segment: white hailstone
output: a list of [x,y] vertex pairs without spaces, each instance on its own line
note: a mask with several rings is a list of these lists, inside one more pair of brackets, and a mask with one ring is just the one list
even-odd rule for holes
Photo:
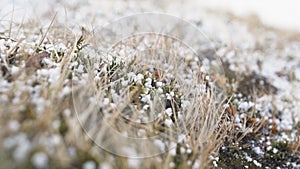
[[19,122],[15,120],[11,120],[10,122],[9,120],[8,127],[11,131],[15,131],[14,132],[19,130],[20,126]]
[[131,158],[133,159],[128,158],[128,164],[130,167],[131,168],[138,168],[140,164],[141,161],[139,159],[135,159]]
[[60,127],[61,123],[61,121],[59,120],[55,120],[52,122],[52,126],[54,129],[58,129]]
[[88,161],[83,164],[83,169],[96,169],[96,165],[94,161]]
[[53,135],[49,138],[49,140],[51,145],[57,145],[61,143],[62,139],[60,135],[56,134],[55,134]]
[[186,54],[185,57],[186,55],[186,60],[192,60],[194,58],[192,54]]
[[59,95],[61,96],[59,97],[62,97],[69,94],[71,91],[70,87],[66,86],[65,86],[62,91],[61,91]]
[[[150,106],[146,104],[146,105],[143,106],[143,110],[147,110]],[[144,112],[145,111],[141,112],[144,113]]]
[[268,146],[267,148],[267,152],[268,151],[272,150],[272,146]]
[[163,93],[163,89],[159,87],[157,90],[158,93],[161,94]]
[[170,127],[173,123],[171,119],[165,119],[164,124],[168,127]]
[[78,65],[78,62],[76,61],[72,62],[71,62],[69,67],[71,68]]
[[110,107],[113,109],[117,107],[115,103],[110,103]]
[[178,119],[182,119],[183,115],[179,110],[178,113],[177,111]]
[[218,167],[218,165],[216,161],[213,161],[213,165],[216,167]]
[[38,69],[37,71],[37,75],[41,77],[44,77],[49,75],[49,71],[46,69]]
[[193,151],[189,148],[186,150],[187,154],[191,154],[192,152]]
[[12,85],[12,83],[10,83],[6,80],[1,80],[0,83],[0,92],[7,92]]
[[101,163],[98,169],[111,169],[111,167],[109,163],[104,162],[102,163]]
[[177,165],[173,162],[170,162],[169,165],[170,168],[173,168]]
[[144,75],[140,74],[139,74],[135,77],[134,81],[140,83],[141,83],[141,80],[144,79]]
[[119,100],[119,95],[116,93],[112,92],[112,100],[115,101]]
[[130,73],[127,73],[128,78],[130,81],[135,80],[136,76],[137,75],[133,72],[128,72]]
[[178,84],[175,84],[174,87],[175,88],[179,88],[182,87]]
[[122,86],[125,87],[128,85],[128,81],[127,80],[123,80],[121,83]]
[[192,169],[196,169],[200,168],[200,161],[198,160],[196,160],[193,165],[192,168]]
[[104,98],[103,101],[103,105],[105,106],[109,104],[110,103],[109,98]]
[[177,141],[180,142],[185,142],[187,138],[186,139],[186,135],[182,134],[178,135],[178,137]]
[[260,147],[254,147],[253,150],[256,154],[261,155],[265,154],[264,153],[261,149]]
[[180,147],[180,153],[183,154],[187,151],[186,150],[184,147]]
[[273,153],[276,154],[277,154],[278,150],[277,148],[273,148]]
[[122,146],[121,151],[129,157],[136,157],[137,155],[136,150],[134,148],[130,147],[123,147]]
[[99,82],[101,79],[99,76],[95,76],[94,78],[95,82]]
[[160,147],[158,148],[162,151],[165,151],[165,144],[160,140],[156,139],[155,141],[154,139],[154,144],[158,147]]
[[156,82],[156,86],[158,87],[162,87],[163,83],[161,82]]
[[144,95],[141,100],[142,102],[149,103],[151,101],[151,97],[150,94],[146,94],[148,95]]
[[239,105],[239,109],[246,111],[250,108],[254,106],[254,103],[250,102],[241,102]]
[[169,152],[171,154],[169,155],[175,156],[176,155],[177,143],[175,142],[171,142],[169,147],[171,148]]
[[190,104],[190,102],[186,100],[183,100],[181,104],[181,107],[184,108],[188,107]]
[[20,67],[12,66],[11,69],[11,74],[14,75],[18,73],[20,69],[18,68]]
[[170,95],[173,96],[176,94],[172,91],[171,93],[170,91]]
[[48,165],[48,156],[43,152],[38,152],[34,154],[31,159],[32,164],[37,168],[42,169],[42,168],[46,168]]
[[172,110],[173,109],[169,108],[165,110],[166,114],[169,116],[173,115],[172,114]]
[[251,157],[247,156],[245,158],[247,161],[248,162],[254,161],[253,160]]
[[55,67],[57,68],[49,69],[49,82],[53,83],[57,82],[58,78],[59,80],[60,74],[60,67]]
[[[140,137],[148,135],[147,134],[146,130],[144,129],[139,129],[137,135]],[[147,119],[146,121],[148,121]]]
[[0,97],[0,101],[3,103],[7,103],[9,100],[8,96],[6,95],[1,95]]
[[200,84],[200,87],[199,88],[201,93],[205,93],[207,91],[207,87],[206,84]]
[[64,116],[69,117],[71,114],[71,110],[67,108],[67,110],[66,108],[63,112]]
[[258,167],[262,167],[262,163],[261,165],[258,161],[254,160],[253,159],[253,163]]
[[17,143],[17,139],[16,141],[15,137],[7,137],[9,138],[5,138],[3,142],[3,147],[6,149],[10,149],[14,147]]
[[74,147],[70,147],[67,149],[69,156],[74,157],[75,157],[77,153],[76,154],[76,149]]
[[128,132],[126,131],[124,131],[120,134],[124,137],[128,137]]
[[60,51],[68,50],[67,49],[67,48],[64,43],[58,43],[60,44],[56,45],[56,48]]
[[43,64],[50,65],[54,65],[54,64],[50,58],[44,58],[42,61]]
[[232,50],[226,54],[226,58],[229,59],[230,59],[235,55],[235,51]]
[[166,96],[168,100],[171,100],[172,98],[170,94],[168,93],[166,93]]
[[76,71],[79,73],[83,73],[84,72],[83,68],[84,70],[84,66],[83,65],[79,65]]
[[151,86],[152,82],[152,79],[151,78],[147,78],[146,80],[145,87],[148,88],[152,88],[152,84]]

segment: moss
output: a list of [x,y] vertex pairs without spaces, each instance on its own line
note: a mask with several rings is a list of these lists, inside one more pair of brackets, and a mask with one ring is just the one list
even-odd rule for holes
[[68,131],[68,126],[64,117],[61,117],[61,119],[59,128],[59,132],[62,136],[66,136],[65,135]]

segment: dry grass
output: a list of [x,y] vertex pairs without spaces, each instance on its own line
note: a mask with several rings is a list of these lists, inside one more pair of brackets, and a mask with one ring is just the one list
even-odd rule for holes
[[[263,117],[255,107],[243,111],[236,100],[258,104],[255,99],[271,93],[273,86],[267,82],[265,78],[254,74],[247,75],[242,72],[230,72],[232,76],[224,79],[220,85],[228,87],[232,96],[227,96],[214,83],[215,74],[209,74],[215,68],[211,65],[203,65],[202,60],[188,47],[171,37],[153,34],[129,37],[114,45],[108,53],[99,50],[99,46],[103,41],[96,31],[88,28],[68,28],[53,15],[46,26],[42,26],[41,21],[35,20],[20,24],[9,21],[1,21],[0,45],[1,49],[0,66],[0,168],[37,168],[33,159],[37,153],[41,152],[47,155],[47,168],[83,168],[89,162],[98,166],[108,165],[113,168],[213,168],[214,157],[220,157],[219,167],[239,167],[246,164],[252,167],[258,167],[247,161],[245,155],[251,155],[264,162],[263,166],[271,164],[279,164],[286,160],[297,160],[299,149],[299,137],[295,137],[293,141],[288,142],[277,140],[280,132],[274,121],[279,117],[276,105],[272,105],[271,116]],[[250,31],[259,34],[255,27],[262,24],[256,19],[242,20],[231,15],[230,19],[249,24]],[[268,141],[283,154],[273,154],[265,150]],[[266,157],[262,158],[252,151],[254,146],[263,148]],[[254,79],[263,80],[265,86],[250,85],[246,82]],[[244,98],[234,96],[240,92],[245,94]],[[229,63],[223,65],[225,70],[229,70]],[[266,49],[261,44],[257,44],[257,48]],[[278,44],[278,49],[282,48],[282,40]],[[202,66],[208,67],[207,72],[203,71]],[[208,52],[195,49],[201,54]],[[267,32],[271,28],[261,28]],[[290,37],[283,37],[287,42]],[[238,117],[241,122],[235,122]],[[236,76],[243,76],[240,80]],[[282,34],[277,32],[278,37]],[[288,158],[283,159],[281,155]],[[141,138],[147,141],[142,142]]]
[[[213,85],[208,87],[205,73],[191,67],[191,63],[195,60],[193,53],[184,53],[191,58],[186,58],[179,54],[178,47],[182,50],[188,49],[184,46],[176,46],[174,39],[149,35],[127,40],[125,44],[132,47],[137,47],[143,43],[145,37],[151,41],[153,49],[137,52],[135,56],[128,60],[128,53],[133,51],[125,51],[124,60],[113,63],[118,56],[112,55],[112,60],[97,54],[92,43],[89,39],[95,40],[92,33],[87,30],[82,30],[82,35],[74,35],[53,19],[48,27],[40,29],[38,22],[34,25],[25,23],[19,26],[13,25],[1,35],[3,40],[9,42],[5,50],[1,52],[2,82],[9,82],[12,86],[6,91],[1,91],[1,97],[7,98],[7,102],[1,102],[1,143],[10,144],[16,135],[25,134],[25,140],[30,147],[19,162],[14,163],[16,152],[24,143],[18,143],[10,148],[1,148],[1,168],[33,168],[32,159],[35,152],[44,152],[48,157],[48,165],[52,168],[81,168],[86,161],[94,161],[99,164],[106,163],[113,164],[112,168],[191,168],[196,162],[199,168],[205,168],[210,162],[209,155],[216,154],[224,139],[226,128],[221,120],[224,113],[222,106],[224,98],[218,95]],[[155,135],[166,145],[166,150],[162,152],[150,141],[147,146],[126,140],[121,141],[108,134],[111,128],[121,133],[126,131],[128,135],[135,135],[143,133],[145,138]],[[136,152],[151,157],[138,160],[138,166],[132,166],[130,159],[116,156],[103,150],[96,143],[105,144],[107,150],[119,152],[122,148],[132,146]],[[139,121],[139,112],[146,104],[141,97],[147,89],[151,97],[147,111],[149,117],[156,113],[162,115],[151,123],[129,122],[123,115],[130,115],[133,120]],[[122,82],[130,71],[145,76],[138,82],[131,81],[126,87],[122,87]],[[108,98],[117,107],[103,106],[104,98]],[[156,81],[165,84],[162,88],[163,93],[157,92]],[[152,79],[152,88],[145,88],[146,77]],[[19,123],[18,129],[14,130],[8,127],[12,121]],[[96,106],[87,102],[92,97],[98,101]],[[112,88],[120,95],[115,100],[111,93]],[[185,135],[185,141],[177,142],[179,134]],[[168,127],[163,121],[167,119],[172,120],[172,126]],[[26,41],[17,36],[21,30],[26,37]],[[175,146],[175,154],[170,153],[168,145]],[[164,111],[169,107],[172,111],[172,115],[167,115]],[[12,70],[14,66],[19,67],[20,71],[15,74]],[[77,72],[79,64],[84,66],[83,72]],[[182,101],[189,101],[189,105],[182,108]],[[53,136],[59,139],[57,143],[50,142]],[[121,45],[114,48],[116,52],[123,50]],[[108,129],[103,124],[106,119],[110,125]],[[99,67],[96,75],[94,67],[96,63]],[[79,118],[86,131],[80,125],[77,118]],[[70,150],[76,150],[75,155],[70,154]],[[61,45],[65,48],[61,49],[57,46]],[[88,78],[84,82],[86,72]],[[75,76],[81,80],[73,80]],[[94,76],[99,78],[96,82]],[[167,99],[166,94],[172,98]],[[72,66],[77,61],[78,65]],[[88,135],[94,139],[90,139]]]

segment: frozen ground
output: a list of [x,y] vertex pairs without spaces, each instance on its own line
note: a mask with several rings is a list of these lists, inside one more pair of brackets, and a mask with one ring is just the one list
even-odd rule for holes
[[[227,81],[224,85],[231,100],[229,104],[225,105],[228,123],[232,121],[232,126],[228,127],[227,136],[220,149],[209,154],[211,160],[210,167],[221,168],[277,168],[300,168],[299,152],[300,140],[300,41],[299,34],[294,30],[300,30],[299,21],[299,11],[295,1],[280,1],[272,2],[265,0],[260,3],[230,1],[225,3],[215,0],[208,3],[203,2],[183,1],[174,2],[163,1],[74,1],[2,0],[0,12],[0,50],[1,58],[0,103],[1,109],[0,130],[0,168],[78,168],[93,169],[97,167],[102,168],[137,168],[153,166],[159,168],[195,168],[202,167],[201,159],[188,142],[176,144],[178,151],[169,151],[166,156],[159,156],[149,161],[129,160],[116,157],[106,152],[98,151],[82,133],[74,113],[71,96],[71,89],[68,71],[74,71],[80,74],[84,71],[78,64],[79,60],[73,60],[80,55],[93,55],[92,49],[88,47],[81,51],[81,46],[84,42],[79,41],[83,26],[87,36],[93,34],[105,23],[120,17],[136,13],[152,11],[166,13],[184,18],[197,26],[215,43],[218,56],[222,59]],[[133,82],[129,80],[121,86],[126,86],[130,83],[140,83],[145,86],[147,91],[167,91],[166,97],[174,96],[174,91],[168,91],[168,84],[155,83],[157,88],[151,86],[155,78],[148,75],[139,73],[127,75],[134,78]],[[46,52],[45,56],[40,55],[41,61],[34,61],[35,51]],[[56,15],[53,26],[49,31],[45,39],[41,41],[52,19]],[[147,102],[148,95],[142,92],[141,97],[142,103]],[[103,105],[111,105],[109,98],[103,98]],[[240,17],[253,12],[258,16]],[[223,12],[223,4],[232,13]],[[166,118],[165,125],[170,126],[172,121]],[[183,100],[182,107],[187,107],[188,103]],[[127,148],[126,151],[134,154],[133,150]],[[171,115],[170,109],[166,109],[166,113]],[[33,73],[28,69],[34,68]],[[33,61],[29,63],[31,57]],[[161,146],[161,142],[156,143]]]

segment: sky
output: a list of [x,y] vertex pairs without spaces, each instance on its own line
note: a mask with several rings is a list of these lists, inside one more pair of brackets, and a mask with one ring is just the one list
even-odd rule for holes
[[208,0],[210,1],[204,0],[198,0],[196,5],[207,7],[213,9],[219,9],[232,12],[237,15],[249,15],[253,14],[258,16],[264,24],[275,27],[285,29],[295,30],[300,31],[300,1],[294,0],[261,0],[257,1],[249,0]]
[[[293,30],[300,31],[300,1],[296,0],[261,0],[257,1],[249,0],[199,0],[188,0],[183,3],[189,6],[193,7],[193,9],[198,8],[208,8],[212,9],[232,12],[238,16],[257,15],[264,24],[275,27],[289,30]],[[47,3],[54,2],[51,0],[47,0],[43,1],[37,0],[1,0],[0,5],[1,6],[0,13],[0,20],[3,20],[3,18],[8,18],[14,6],[14,15],[15,19],[20,20],[26,15],[36,15],[40,12],[47,8]],[[174,1],[170,1],[170,3],[174,3]],[[108,0],[101,0],[106,1]]]

